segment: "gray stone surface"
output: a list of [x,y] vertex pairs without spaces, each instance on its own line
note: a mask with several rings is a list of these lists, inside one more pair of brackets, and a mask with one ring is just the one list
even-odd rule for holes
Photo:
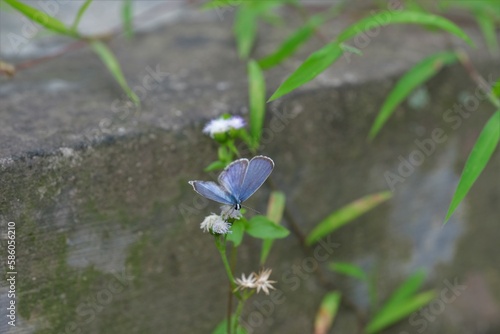
[[[0,222],[17,222],[19,326],[12,332],[27,333],[119,333],[209,333],[225,314],[227,284],[212,238],[200,232],[198,223],[218,205],[200,201],[186,181],[208,178],[201,170],[214,159],[216,147],[200,131],[203,122],[224,112],[246,115],[247,86],[244,64],[236,57],[229,12],[223,19],[183,21],[140,35],[131,41],[118,39],[111,43],[133,88],[142,86],[151,69],[170,73],[143,93],[141,110],[126,108],[126,99],[98,59],[86,48],[20,73],[12,80],[0,78],[0,189]],[[453,219],[443,228],[441,222],[467,156],[481,128],[494,109],[484,101],[454,130],[442,114],[476,90],[461,67],[447,68],[426,87],[430,100],[422,111],[403,105],[371,145],[365,139],[375,114],[397,77],[424,56],[441,49],[450,41],[445,35],[407,27],[386,28],[363,49],[364,57],[345,58],[304,88],[269,106],[262,152],[277,162],[273,180],[287,195],[287,204],[304,231],[308,231],[327,214],[361,196],[389,188],[383,173],[398,170],[400,156],[406,158],[418,148],[414,141],[428,139],[435,128],[443,128],[448,138],[394,190],[394,198],[331,237],[339,246],[327,261],[353,261],[375,272],[382,300],[409,274],[421,266],[430,273],[425,287],[441,292],[455,279],[467,287],[453,302],[440,304],[437,299],[429,320],[418,314],[413,322],[404,321],[387,333],[417,332],[434,333],[494,333],[500,330],[500,263],[496,255],[499,194],[498,168],[500,164],[498,151]],[[310,333],[317,306],[326,291],[311,274],[292,275],[293,266],[304,266],[305,256],[292,236],[275,244],[269,263],[285,300],[266,316],[264,324],[253,327],[254,333]],[[238,273],[257,269],[260,242],[246,238],[239,255]],[[499,60],[489,57],[482,46],[470,53],[484,76],[499,77]],[[367,290],[335,275],[327,276],[364,308],[367,304]],[[270,52],[286,33],[268,28],[260,33],[256,56]],[[300,62],[292,60],[266,73],[269,94]],[[333,332],[355,333],[352,314],[344,310]],[[263,212],[269,190],[265,186],[247,204]],[[325,30],[332,36],[352,18],[341,18]],[[314,39],[295,59],[302,59],[321,44]],[[250,303],[243,316],[248,324],[259,307]],[[468,31],[480,45],[482,37],[473,29]],[[284,127],[272,126],[281,119],[286,115]]]

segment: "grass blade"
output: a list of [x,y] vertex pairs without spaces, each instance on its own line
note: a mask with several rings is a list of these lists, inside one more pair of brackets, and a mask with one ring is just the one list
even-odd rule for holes
[[79,24],[83,15],[88,8],[92,2],[94,0],[86,0],[82,6],[80,7],[78,12],[75,18],[74,22],[71,27],[72,32],[76,32]]
[[491,157],[500,139],[500,110],[498,110],[489,120],[480,134],[466,162],[456,190],[445,218],[444,223],[446,223],[449,219],[481,173]]
[[111,51],[106,45],[99,41],[90,41],[90,43],[93,49],[99,56],[110,72],[121,87],[125,92],[130,99],[134,104],[138,106],[140,104],[140,100],[136,94],[130,89],[122,72],[120,65],[115,57]]
[[[414,294],[418,291],[424,282],[426,275],[425,271],[419,270],[408,278],[407,278],[405,282],[400,285],[398,289],[394,292],[384,305],[384,308],[388,309],[396,306],[403,301],[410,298]],[[379,313],[383,313],[383,309],[379,312]]]
[[69,29],[60,21],[35,8],[34,8],[16,0],[4,0],[4,2],[8,4],[23,14],[31,20],[41,25],[46,28],[55,32],[73,37],[78,37],[78,34]]
[[314,17],[302,27],[297,30],[286,40],[283,43],[275,52],[259,60],[259,64],[261,68],[265,70],[273,67],[279,64],[287,58],[294,54],[297,49],[311,37],[317,27],[322,24],[324,20],[319,17]]
[[494,55],[498,55],[500,50],[498,42],[494,17],[484,10],[478,9],[474,11],[475,18],[481,30],[490,51]]
[[500,80],[499,80],[493,85],[492,90],[492,95],[495,97],[499,97],[500,99]]
[[244,5],[239,7],[235,16],[234,31],[237,43],[238,53],[240,58],[244,59],[248,58],[252,49],[254,43],[257,30],[257,14],[254,9]]
[[316,315],[314,327],[314,334],[327,334],[335,318],[340,305],[341,297],[341,293],[337,291],[333,291],[325,295],[322,301],[319,309]]
[[311,54],[279,87],[270,98],[269,101],[275,100],[282,96],[287,94],[299,87],[310,81],[325,70],[337,60],[342,55],[343,51],[342,47],[338,43],[334,42],[327,45]]
[[376,333],[388,327],[405,318],[430,302],[436,297],[436,293],[433,291],[426,291],[408,299],[389,309],[383,310],[375,315],[365,328],[365,333],[370,334]]
[[335,272],[348,276],[358,279],[362,281],[366,281],[369,279],[368,278],[366,274],[362,268],[353,264],[344,262],[335,262],[329,264],[329,269]]
[[439,72],[444,65],[449,65],[459,60],[456,54],[452,52],[444,52],[432,55],[426,58],[417,64],[406,73],[397,83],[384,102],[375,120],[369,133],[369,138],[373,139],[395,110],[398,105],[404,100],[405,100],[412,91]]
[[[276,224],[280,224],[285,206],[286,200],[285,194],[282,192],[275,191],[271,193],[270,198],[268,203],[267,214],[267,218],[271,221]],[[269,253],[273,243],[273,239],[264,239],[262,247],[260,260],[260,264],[263,265],[267,259]]]
[[133,15],[132,0],[125,0],[123,4],[122,13],[123,20],[123,24],[125,36],[129,39],[133,37]]
[[331,233],[380,204],[392,197],[392,193],[388,191],[375,194],[369,195],[355,201],[336,211],[319,223],[307,237],[305,242],[309,245],[313,244],[323,237]]
[[472,39],[462,30],[452,22],[442,17],[436,15],[420,12],[412,12],[408,11],[387,13],[389,12],[384,11],[358,21],[341,32],[337,38],[337,42],[341,43],[361,33],[376,28],[374,27],[385,26],[392,24],[418,24],[441,29],[450,33],[466,41],[470,46],[474,46]]
[[261,135],[264,121],[266,109],[265,93],[266,89],[264,76],[259,66],[256,61],[252,60],[248,62],[249,95],[250,117],[250,133],[253,143],[253,148],[257,148],[259,145]]

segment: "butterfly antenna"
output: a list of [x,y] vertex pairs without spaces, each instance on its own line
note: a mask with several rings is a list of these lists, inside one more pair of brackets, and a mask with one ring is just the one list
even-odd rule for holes
[[250,207],[243,205],[241,206],[252,211],[258,214],[262,214],[262,213]]

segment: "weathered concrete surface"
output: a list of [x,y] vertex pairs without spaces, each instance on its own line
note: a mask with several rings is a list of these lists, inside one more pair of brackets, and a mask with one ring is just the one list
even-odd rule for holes
[[[1,111],[0,222],[15,221],[17,226],[19,324],[13,332],[28,333],[139,333],[207,333],[224,317],[227,285],[218,255],[210,237],[201,233],[198,225],[205,215],[218,208],[215,204],[204,205],[186,183],[191,179],[208,178],[201,170],[215,158],[215,146],[199,130],[204,121],[223,112],[246,114],[246,88],[245,66],[237,59],[228,16],[224,21],[178,23],[128,41],[116,40],[112,45],[133,87],[140,87],[152,68],[169,74],[144,91],[141,112],[126,108],[121,92],[100,63],[87,49],[20,73],[14,80],[0,79]],[[426,87],[431,100],[423,110],[414,110],[405,105],[397,112],[372,145],[364,139],[378,109],[397,76],[424,56],[442,48],[446,37],[416,29],[398,27],[384,30],[364,48],[365,57],[344,59],[299,92],[269,106],[268,123],[262,152],[274,158],[277,166],[272,178],[288,195],[288,205],[305,232],[330,212],[359,197],[389,188],[383,173],[398,170],[400,156],[406,158],[418,148],[413,141],[428,139],[435,128],[443,128],[448,138],[402,183],[396,184],[394,199],[335,234],[332,240],[340,244],[326,261],[352,260],[376,272],[382,300],[411,272],[421,266],[431,272],[426,285],[440,293],[449,282],[459,281],[468,287],[452,302],[436,306],[429,320],[418,314],[413,323],[403,322],[387,333],[415,332],[438,333],[493,333],[499,331],[500,297],[500,263],[496,255],[500,156],[498,151],[451,222],[442,229],[441,222],[466,158],[483,124],[493,110],[487,102],[481,102],[477,109],[455,129],[450,128],[455,122],[443,120],[443,113],[476,89],[461,68],[446,69]],[[293,274],[294,265],[303,266],[305,258],[293,236],[276,243],[269,264],[286,301],[265,315],[266,323],[253,327],[254,333],[309,333],[319,300],[325,292],[311,273]],[[256,270],[260,242],[245,239],[237,272]],[[481,49],[472,52],[476,63],[485,76],[499,77],[499,64]],[[293,60],[267,73],[269,93],[299,64]],[[363,308],[367,303],[366,290],[331,275]],[[260,34],[257,56],[270,52],[284,33]],[[344,333],[355,332],[352,314],[345,312],[334,329]],[[268,191],[263,187],[248,204],[263,212]],[[243,319],[251,324],[258,306],[250,303]],[[343,18],[331,28],[332,35],[349,19]],[[285,119],[284,127],[271,126],[279,119]],[[307,50],[314,50],[320,43],[312,40]],[[6,300],[4,281],[0,300]],[[302,60],[308,52],[302,50],[297,57]],[[478,31],[469,31],[480,42]],[[7,328],[4,322],[0,323],[2,333]]]

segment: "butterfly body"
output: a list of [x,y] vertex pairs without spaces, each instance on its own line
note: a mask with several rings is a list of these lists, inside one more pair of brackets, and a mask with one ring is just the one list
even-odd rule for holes
[[195,191],[204,197],[222,204],[233,206],[235,210],[240,210],[243,202],[259,189],[271,173],[274,167],[274,163],[271,158],[264,156],[256,156],[250,160],[246,159],[240,159],[233,162],[226,167],[221,173],[218,178],[218,183],[211,181],[189,181]]

